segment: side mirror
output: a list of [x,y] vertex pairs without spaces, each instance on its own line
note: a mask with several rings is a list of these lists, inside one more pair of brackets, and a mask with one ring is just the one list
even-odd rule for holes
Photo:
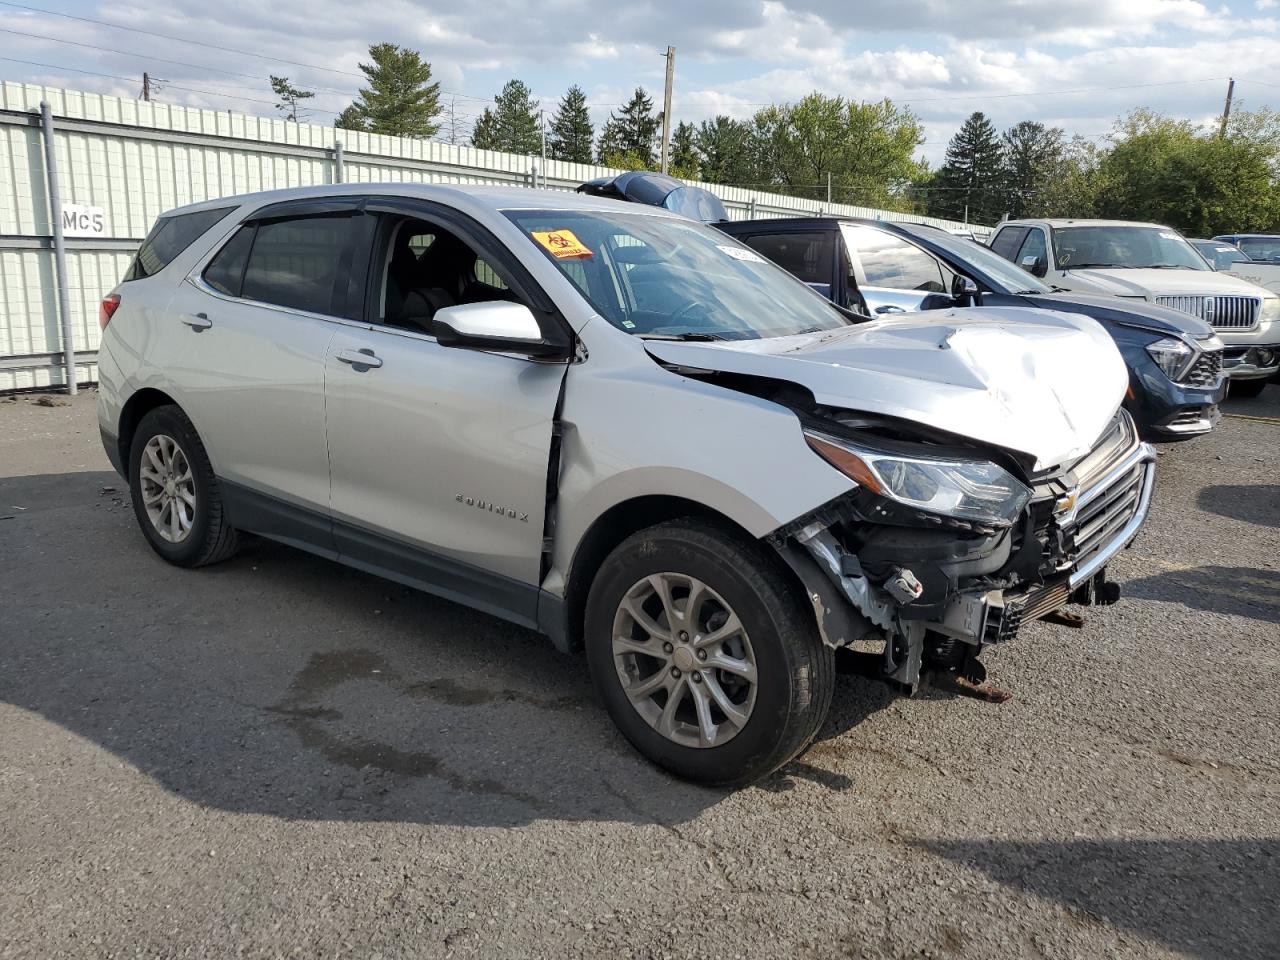
[[516,353],[533,357],[564,356],[566,351],[563,345],[549,341],[544,337],[536,319],[527,306],[507,301],[489,301],[441,308],[434,314],[433,325],[438,343],[443,346]]
[[979,287],[973,279],[967,276],[956,274],[953,278],[951,286],[951,296],[958,303],[962,305],[978,305],[980,297]]
[[1022,258],[1020,265],[1026,271],[1039,278],[1045,276],[1047,269],[1043,258],[1030,255]]

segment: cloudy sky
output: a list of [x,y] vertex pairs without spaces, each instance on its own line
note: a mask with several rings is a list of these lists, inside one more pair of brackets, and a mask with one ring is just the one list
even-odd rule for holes
[[241,0],[173,0],[148,6],[122,0],[27,0],[0,3],[0,77],[137,97],[143,70],[164,79],[159,99],[254,113],[272,113],[268,74],[282,74],[317,92],[310,118],[327,124],[351,100],[359,84],[358,64],[370,43],[386,40],[420,49],[433,65],[462,138],[486,101],[512,76],[526,81],[549,107],[575,81],[585,89],[598,122],[641,84],[660,99],[666,45],[677,47],[675,118],[697,121],[720,112],[744,118],[764,103],[797,98],[814,89],[857,99],[890,98],[909,105],[926,124],[925,157],[937,165],[959,122],[973,110],[984,110],[1000,126],[1031,118],[1102,139],[1117,117],[1140,105],[1203,122],[1221,112],[1228,74],[1237,77],[1236,98],[1243,107],[1280,106],[1280,0],[1237,0],[1215,4],[1184,0],[915,0],[636,0],[620,5],[591,0],[493,0],[481,5],[428,0],[313,0],[296,4]]

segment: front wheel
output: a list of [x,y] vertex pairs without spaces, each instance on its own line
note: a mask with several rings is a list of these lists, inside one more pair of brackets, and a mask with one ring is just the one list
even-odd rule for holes
[[237,545],[237,532],[227,521],[219,484],[197,432],[185,414],[176,406],[163,406],[146,413],[139,424],[131,443],[129,469],[132,503],[141,529],[151,546],[162,558],[178,566],[193,567],[220,561],[232,555]]
[[587,655],[595,687],[620,731],[647,758],[683,778],[710,785],[741,785],[768,775],[800,752],[818,731],[830,706],[835,674],[833,652],[821,642],[811,615],[802,607],[777,558],[757,542],[706,523],[690,520],[664,524],[633,535],[609,554],[592,585],[586,612]]

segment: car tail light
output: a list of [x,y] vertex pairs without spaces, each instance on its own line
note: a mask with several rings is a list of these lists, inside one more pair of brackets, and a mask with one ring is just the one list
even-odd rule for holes
[[105,329],[120,305],[121,301],[120,295],[113,293],[104,298],[100,303],[99,320],[100,328]]

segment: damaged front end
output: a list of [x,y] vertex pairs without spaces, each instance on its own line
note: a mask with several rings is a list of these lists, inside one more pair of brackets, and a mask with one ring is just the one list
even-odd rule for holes
[[1154,450],[1140,441],[1131,418],[1121,409],[1088,454],[1066,465],[1037,472],[1031,459],[999,448],[983,448],[891,418],[818,408],[801,417],[811,448],[857,484],[851,491],[774,533],[768,538],[804,584],[824,641],[834,648],[873,645],[882,652],[881,674],[913,691],[924,673],[948,674],[976,684],[983,676],[975,657],[988,644],[1012,641],[1022,624],[1060,611],[1067,603],[1113,603],[1120,588],[1106,579],[1107,560],[1133,540],[1147,513],[1154,481]]

